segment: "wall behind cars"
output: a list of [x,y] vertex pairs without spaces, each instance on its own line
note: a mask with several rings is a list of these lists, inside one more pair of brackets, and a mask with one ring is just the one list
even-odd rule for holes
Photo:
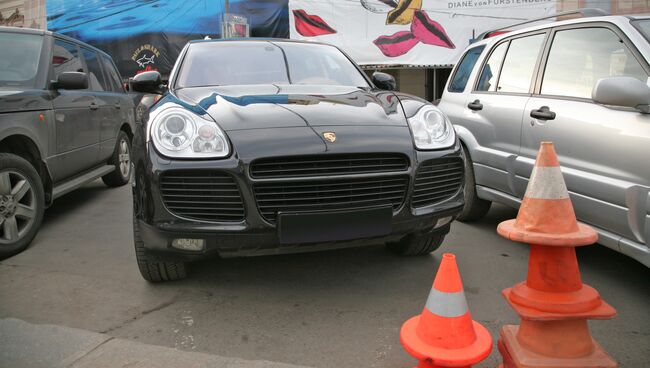
[[45,0],[0,0],[0,26],[29,27],[29,28],[46,29]]

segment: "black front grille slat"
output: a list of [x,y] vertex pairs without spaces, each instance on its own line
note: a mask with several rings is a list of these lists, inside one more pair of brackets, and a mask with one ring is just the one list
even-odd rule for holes
[[370,178],[343,178],[303,181],[279,182],[264,182],[254,184],[255,197],[261,214],[267,221],[274,223],[277,219],[277,212],[310,212],[326,210],[351,210],[369,208],[381,206],[391,206],[393,210],[399,209],[404,202],[408,184],[408,175],[385,176]]
[[[403,184],[389,184],[385,185],[370,187],[364,187],[349,189],[350,188],[342,189],[328,189],[328,192],[334,193],[338,192],[355,191],[355,192],[371,190],[379,188],[388,189],[392,188],[396,188],[401,191],[403,188]],[[319,193],[322,191],[314,190],[309,190],[305,191],[296,191],[286,192],[288,191],[283,192],[284,195],[305,194]],[[273,192],[268,194],[264,193],[258,193],[257,196],[260,197],[267,197],[265,196],[274,197],[277,193]]]
[[464,178],[464,172],[463,163],[460,158],[448,158],[444,159],[434,159],[423,162],[419,167],[416,173],[414,185],[414,191],[411,203],[414,208],[422,207],[432,205],[447,200],[452,197],[461,189]]
[[181,217],[213,222],[224,222],[243,221],[245,214],[243,200],[239,189],[233,177],[225,173],[209,170],[177,170],[162,174],[160,178],[160,190],[164,204],[171,213]]
[[278,178],[324,176],[334,176],[369,173],[392,172],[408,170],[409,164],[408,158],[401,154],[377,153],[367,154],[348,154],[342,155],[338,154],[311,156],[283,157],[259,159],[254,161],[250,167],[251,178]]

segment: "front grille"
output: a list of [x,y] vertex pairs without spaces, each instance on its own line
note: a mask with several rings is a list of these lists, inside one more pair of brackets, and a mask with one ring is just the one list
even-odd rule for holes
[[244,207],[240,191],[232,176],[221,172],[208,170],[176,170],[163,173],[160,179],[160,190],[164,204],[171,213],[186,218],[214,222],[238,222],[244,219]]
[[461,187],[463,182],[463,163],[461,159],[457,158],[450,158],[448,159],[434,159],[423,162],[419,167],[416,173],[412,202],[412,206],[415,208],[426,206],[441,202],[450,198],[456,194]]
[[256,160],[250,165],[251,177],[258,178],[302,177],[357,174],[402,171],[407,170],[409,165],[408,158],[400,154],[376,153],[368,153],[366,154],[354,154],[338,155],[340,154],[268,158]]
[[259,210],[264,219],[272,223],[276,221],[278,212],[304,212],[330,210],[350,210],[389,205],[395,210],[399,209],[404,202],[408,184],[408,176],[391,176],[386,177],[308,181],[300,181],[265,183],[259,183],[254,185],[255,196]]

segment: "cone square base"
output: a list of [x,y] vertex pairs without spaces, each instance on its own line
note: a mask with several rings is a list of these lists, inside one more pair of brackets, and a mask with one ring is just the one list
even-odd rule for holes
[[502,295],[519,316],[525,319],[537,321],[550,320],[583,319],[612,319],[618,312],[610,305],[601,299],[601,305],[594,309],[580,312],[562,313],[557,313],[544,311],[529,307],[523,306],[512,301],[511,297],[512,293],[512,288],[507,288],[502,291]]
[[605,352],[601,346],[594,341],[594,349],[592,353],[586,356],[575,358],[558,358],[541,355],[527,349],[519,343],[516,337],[519,326],[513,325],[505,325],[500,332],[499,348],[503,347],[507,352],[508,356],[511,361],[504,366],[508,368],[617,368],[618,364]]
[[488,330],[476,321],[472,321],[476,336],[476,341],[472,344],[466,347],[458,349],[448,349],[432,346],[421,340],[417,334],[416,329],[420,320],[420,315],[408,319],[402,326],[400,333],[401,344],[409,354],[419,360],[431,359],[434,366],[455,367],[466,367],[484,360],[490,353],[492,349],[492,338]]
[[597,232],[587,225],[578,222],[578,231],[570,233],[564,233],[560,234],[554,233],[545,233],[529,231],[515,225],[516,219],[511,219],[500,223],[497,228],[497,232],[503,237],[513,241],[524,243],[551,246],[581,246],[593,244],[597,241],[598,237]]

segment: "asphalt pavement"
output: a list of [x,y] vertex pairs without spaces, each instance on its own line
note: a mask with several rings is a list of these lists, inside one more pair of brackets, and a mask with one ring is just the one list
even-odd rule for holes
[[[43,226],[32,245],[23,253],[0,262],[0,320],[17,319],[28,322],[27,326],[44,324],[83,330],[119,341],[142,344],[147,349],[168,348],[226,358],[283,363],[316,367],[412,367],[415,361],[405,353],[399,343],[399,329],[404,320],[422,311],[442,253],[451,252],[456,254],[473,318],[486,326],[495,339],[501,325],[517,323],[517,317],[501,296],[501,290],[523,280],[526,275],[528,247],[499,238],[494,229],[499,222],[516,216],[515,210],[495,205],[486,218],[474,224],[455,223],[441,250],[428,257],[402,258],[390,254],[382,245],[316,253],[204,261],[193,266],[187,280],[163,284],[149,284],[140,277],[135,263],[131,224],[131,196],[129,187],[110,189],[97,181],[59,199],[47,210]],[[598,289],[604,299],[617,308],[619,314],[614,320],[589,322],[594,338],[624,367],[650,367],[650,268],[602,246],[591,246],[578,249],[583,281]],[[492,355],[477,367],[494,367],[500,360],[495,348]],[[113,352],[117,366],[122,366],[117,352]],[[8,350],[0,345],[0,356]]]

